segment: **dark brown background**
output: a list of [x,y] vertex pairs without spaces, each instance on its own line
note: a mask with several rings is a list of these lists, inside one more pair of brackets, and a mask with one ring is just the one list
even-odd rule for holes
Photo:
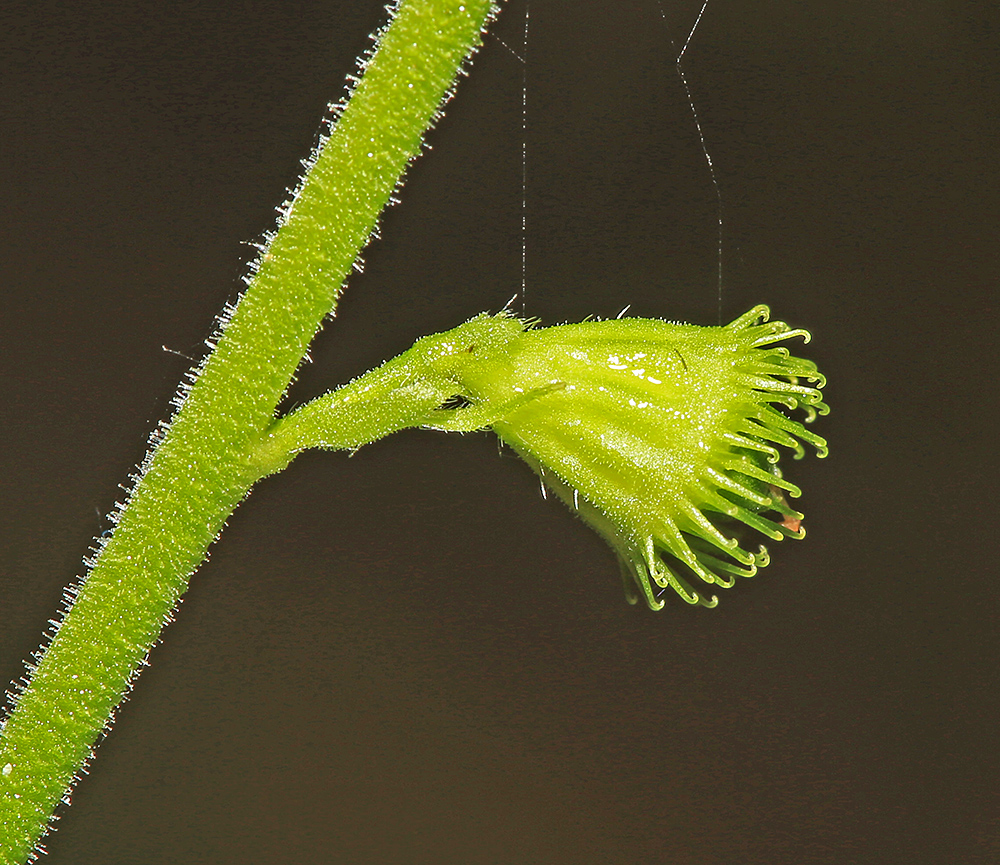
[[[990,863],[1000,858],[996,761],[998,584],[995,552],[994,404],[997,259],[997,17],[993,3],[712,0],[687,65],[722,187],[727,217],[723,311],[728,320],[759,301],[816,336],[808,350],[829,376],[831,458],[790,466],[803,488],[809,539],[774,549],[774,565],[708,612],[673,603],[659,615],[625,605],[611,552],[558,504],[543,501],[531,474],[487,435],[399,434],[354,456],[309,454],[254,492],[201,572],[50,843],[52,864],[269,863]],[[188,363],[160,346],[195,355],[225,299],[234,297],[250,242],[267,229],[329,102],[383,15],[380,2],[226,2],[6,2],[0,16],[0,339],[0,488],[0,679],[16,678],[144,444]],[[550,323],[619,312],[716,323],[714,196],[671,57],[699,3],[631,3],[533,3],[529,68],[528,312]],[[428,333],[504,304],[520,285],[520,65],[491,36],[385,225],[293,393],[300,400],[359,373]],[[521,0],[506,8],[494,31],[513,47],[523,24]]]

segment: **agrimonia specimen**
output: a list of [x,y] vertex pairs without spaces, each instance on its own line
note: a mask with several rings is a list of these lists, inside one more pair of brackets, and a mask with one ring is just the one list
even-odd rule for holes
[[606,539],[620,557],[629,597],[660,609],[663,589],[671,588],[689,603],[715,604],[694,585],[727,586],[766,562],[766,552],[745,550],[739,532],[751,528],[773,539],[801,536],[801,515],[787,505],[784,494],[799,494],[777,471],[778,445],[801,452],[800,439],[825,452],[825,442],[782,411],[804,407],[807,421],[826,411],[815,366],[776,344],[801,332],[767,320],[760,306],[725,328],[705,328],[639,319],[534,328],[509,315],[481,315],[449,332],[422,338],[408,352],[281,418],[275,411],[320,323],[335,307],[344,281],[464,63],[477,46],[493,7],[488,0],[404,0],[392,9],[393,22],[377,36],[378,50],[363,59],[364,74],[327,139],[323,140],[236,308],[228,311],[215,349],[193,374],[170,426],[156,441],[111,538],[102,547],[85,581],[70,590],[67,610],[0,731],[0,863],[22,863],[33,854],[56,805],[78,777],[214,539],[256,481],[282,469],[304,448],[356,448],[408,426],[460,431],[490,428],[522,455],[546,483]]
[[657,590],[670,587],[688,603],[714,606],[718,599],[693,590],[691,581],[729,589],[737,576],[750,577],[769,560],[764,546],[751,553],[740,545],[739,527],[753,529],[773,540],[804,537],[801,514],[787,505],[785,493],[797,498],[801,490],[781,476],[777,444],[792,449],[798,458],[804,454],[800,439],[826,456],[826,442],[780,410],[803,407],[806,423],[829,411],[819,392],[825,381],[812,362],[792,356],[779,342],[808,333],[768,319],[768,308],[760,305],[725,327],[701,327],[643,319],[597,321],[524,331],[488,357],[470,343],[464,364],[455,373],[472,407],[458,411],[442,428],[464,428],[486,422],[533,467],[545,482],[613,547],[621,563],[627,597],[634,604],[637,590],[653,610],[664,607]]
[[[758,306],[725,327],[702,327],[645,319],[621,319],[535,328],[509,315],[481,315],[448,332],[420,339],[410,350],[376,370],[292,413],[273,428],[258,467],[262,474],[280,469],[299,451],[309,447],[357,447],[373,439],[363,418],[389,404],[423,406],[419,425],[456,432],[490,428],[528,462],[541,479],[605,539],[618,555],[630,603],[642,596],[654,611],[663,608],[662,590],[669,587],[688,603],[714,607],[718,598],[695,591],[692,582],[727,589],[769,562],[766,547],[746,550],[740,540],[749,528],[773,540],[804,537],[802,514],[789,507],[785,496],[799,497],[800,489],[781,476],[778,445],[802,457],[804,441],[826,456],[826,441],[783,412],[802,408],[806,424],[828,411],[819,389],[826,383],[813,362],[793,356],[780,342],[809,334],[768,318],[768,307]],[[462,408],[434,408],[458,397]]]

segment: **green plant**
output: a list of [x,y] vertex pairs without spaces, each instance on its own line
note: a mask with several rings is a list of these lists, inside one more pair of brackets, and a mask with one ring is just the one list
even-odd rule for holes
[[[635,319],[532,330],[510,316],[480,316],[451,331],[422,339],[407,353],[276,421],[275,410],[322,319],[334,309],[344,280],[374,224],[492,10],[488,2],[403,2],[334,131],[314,157],[242,300],[223,315],[217,346],[179,393],[178,412],[153,447],[112,537],[104,546],[3,729],[0,774],[3,791],[0,849],[6,862],[23,862],[44,831],[53,808],[73,782],[225,520],[257,480],[282,468],[305,447],[354,448],[407,426],[468,430],[490,427],[518,450],[549,484],[610,542],[622,560],[631,594],[637,589],[652,607],[663,606],[655,587],[671,586],[689,601],[706,601],[688,586],[685,574],[722,586],[761,563],[761,554],[746,552],[715,524],[730,516],[773,537],[797,536],[799,515],[786,506],[780,489],[797,492],[776,473],[777,453],[769,442],[793,446],[795,436],[824,445],[770,404],[823,406],[815,388],[798,384],[799,376],[822,384],[814,366],[767,345],[794,334],[778,322],[763,326],[761,307],[726,328],[696,328]],[[671,436],[661,434],[670,417]]]

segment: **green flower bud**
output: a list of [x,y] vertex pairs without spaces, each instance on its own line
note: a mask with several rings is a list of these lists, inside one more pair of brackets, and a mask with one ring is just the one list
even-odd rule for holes
[[748,527],[774,540],[803,537],[802,514],[788,506],[785,495],[797,497],[801,490],[780,475],[778,445],[803,455],[802,440],[826,456],[826,442],[781,410],[804,409],[806,423],[828,411],[819,390],[825,382],[812,362],[795,357],[776,343],[808,333],[768,319],[768,307],[758,306],[725,327],[703,327],[643,319],[621,319],[520,330],[525,324],[507,316],[480,316],[453,332],[469,339],[452,341],[431,363],[437,373],[456,382],[468,406],[438,413],[429,426],[464,431],[489,426],[539,474],[544,485],[553,490],[609,543],[619,557],[630,603],[643,596],[652,610],[663,608],[662,591],[669,587],[689,603],[716,606],[717,597],[691,588],[696,581],[715,587],[730,588],[739,576],[750,577],[769,560],[763,545],[752,553],[740,544]]

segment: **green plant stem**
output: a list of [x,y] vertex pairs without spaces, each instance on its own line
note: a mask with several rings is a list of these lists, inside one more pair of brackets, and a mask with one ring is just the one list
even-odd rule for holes
[[410,349],[355,380],[304,405],[271,424],[253,451],[249,469],[261,478],[281,470],[301,451],[309,448],[356,449],[393,432],[416,425],[464,432],[486,427],[501,413],[509,409],[509,402],[495,401],[457,410],[440,408],[443,403],[455,396],[478,401],[481,395],[468,388],[468,371],[486,358],[488,364],[505,363],[504,351],[514,346],[523,332],[524,322],[504,314],[493,316],[484,313],[449,331],[421,338]]
[[[243,297],[225,324],[218,343],[189,388],[182,388],[183,405],[150,457],[110,540],[104,547],[4,725],[0,742],[0,862],[23,864],[47,828],[53,810],[78,775],[185,590],[189,579],[230,515],[256,480],[287,462],[292,452],[267,444],[277,406],[324,317],[333,311],[344,281],[410,159],[414,157],[462,63],[476,47],[492,7],[489,0],[403,0],[340,119],[314,159]],[[403,395],[385,431],[422,422],[448,387],[442,379],[439,390],[392,379],[393,369],[381,368],[382,386]],[[369,412],[366,423],[378,424],[380,415]]]

